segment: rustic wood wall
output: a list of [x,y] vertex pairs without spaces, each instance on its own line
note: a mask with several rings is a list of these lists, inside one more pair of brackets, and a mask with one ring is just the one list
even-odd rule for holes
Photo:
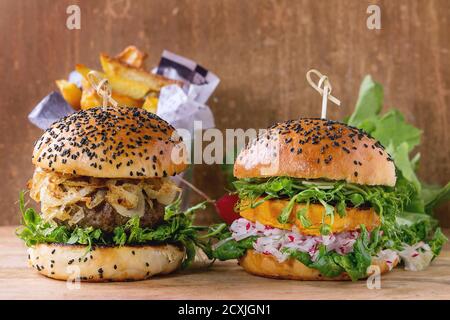
[[[367,72],[384,85],[386,106],[398,107],[409,120],[424,131],[423,142],[419,150],[422,154],[420,174],[427,182],[443,183],[450,179],[449,95],[450,91],[450,1],[435,1],[288,0],[282,1],[250,0],[154,0],[148,1],[0,0],[0,71],[0,111],[0,225],[19,223],[16,207],[17,192],[24,187],[33,170],[30,161],[33,142],[42,132],[27,122],[27,115],[34,105],[50,91],[55,89],[54,80],[65,76],[79,62],[98,67],[98,52],[116,53],[129,44],[135,44],[149,53],[149,63],[156,64],[163,49],[169,49],[198,61],[218,74],[222,81],[214,97],[210,101],[219,128],[264,128],[276,121],[303,116],[319,116],[320,100],[316,92],[307,85],[304,76],[307,70],[314,67],[329,75],[333,84],[333,91],[342,101],[342,107],[329,109],[329,117],[340,120],[351,111],[355,103],[360,81]],[[195,183],[215,198],[223,193],[223,183],[218,166],[197,166],[195,170]],[[366,28],[367,6],[374,3],[380,4],[382,12],[382,29],[377,32]],[[66,29],[66,7],[71,4],[79,4],[81,8],[81,31]],[[440,209],[439,218],[450,225],[449,206]],[[203,220],[215,219],[205,216]]]

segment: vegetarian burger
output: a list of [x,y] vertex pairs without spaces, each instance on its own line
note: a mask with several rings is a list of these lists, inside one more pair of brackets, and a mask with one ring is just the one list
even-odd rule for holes
[[30,265],[46,276],[57,279],[67,279],[74,276],[85,281],[117,281],[145,279],[153,275],[169,273],[192,260],[197,243],[196,230],[191,225],[192,216],[179,211],[179,189],[169,177],[181,172],[187,167],[185,146],[172,126],[157,116],[142,109],[128,108],[99,107],[72,114],[54,123],[35,144],[32,160],[36,168],[29,186],[31,198],[40,204],[40,215],[32,209],[25,209],[22,194],[21,205],[24,226],[17,233],[29,245],[28,256]]
[[[396,169],[393,161],[383,146],[361,130],[337,122],[321,119],[302,119],[275,124],[245,147],[237,157],[234,167],[234,174],[237,179],[234,183],[239,199],[236,209],[241,216],[231,224],[229,231],[222,235],[215,247],[214,257],[223,260],[238,258],[241,266],[249,273],[274,278],[308,280],[358,280],[377,270],[382,273],[390,270],[400,262],[399,252],[404,249],[401,245],[405,230],[396,223],[396,215],[408,198],[408,191],[396,186]],[[429,261],[434,257],[428,245],[422,242],[412,248]]]

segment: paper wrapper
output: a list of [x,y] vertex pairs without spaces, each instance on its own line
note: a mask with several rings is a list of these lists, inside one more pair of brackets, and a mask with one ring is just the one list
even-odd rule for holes
[[61,118],[70,114],[75,111],[65,100],[60,93],[54,91],[41,100],[28,116],[29,121],[38,127],[42,129],[46,129],[53,123]]
[[159,99],[157,111],[157,115],[170,123],[177,129],[185,129],[190,131],[192,137],[193,131],[193,125],[194,121],[202,121],[202,128],[206,129],[214,127],[214,118],[210,109],[205,103],[214,91],[220,81],[218,77],[195,62],[186,58],[179,56],[168,51],[164,51],[159,65],[155,71],[159,74],[171,79],[181,80],[189,85],[183,89],[176,85],[172,85],[162,88]]

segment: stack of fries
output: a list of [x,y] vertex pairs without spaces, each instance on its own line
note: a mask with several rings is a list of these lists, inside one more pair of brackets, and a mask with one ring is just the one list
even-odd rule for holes
[[[159,94],[162,87],[175,84],[182,87],[184,82],[170,79],[165,77],[151,73],[145,70],[145,60],[147,55],[134,46],[129,46],[113,58],[104,53],[100,54],[100,60],[103,72],[99,72],[101,76],[107,79],[112,90],[112,98],[117,101],[120,106],[139,107],[156,114]],[[82,76],[81,89],[75,84],[66,80],[57,80],[56,84],[67,103],[76,110],[83,110],[102,105],[102,100],[90,83],[87,78],[87,74],[93,70],[82,64],[76,64],[75,70]]]

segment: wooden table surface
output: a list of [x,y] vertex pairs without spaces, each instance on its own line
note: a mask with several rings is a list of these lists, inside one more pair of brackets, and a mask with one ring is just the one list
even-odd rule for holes
[[[324,0],[226,0],[219,1],[197,0],[38,0],[0,0],[0,42],[2,46],[0,69],[6,76],[0,77],[0,195],[0,225],[13,225],[19,223],[16,201],[18,191],[24,188],[34,169],[31,162],[33,144],[43,132],[27,121],[27,115],[41,99],[56,88],[55,80],[65,78],[78,62],[99,70],[99,52],[117,55],[125,46],[133,44],[148,53],[147,68],[158,64],[162,50],[166,49],[194,60],[220,77],[221,83],[208,102],[214,114],[216,126],[223,132],[230,128],[265,128],[277,122],[302,117],[320,116],[321,96],[306,82],[305,73],[313,67],[331,78],[333,93],[341,102],[340,108],[330,104],[327,113],[329,119],[341,120],[352,112],[357,100],[359,85],[365,74],[369,74],[384,86],[385,111],[392,107],[398,108],[409,122],[423,130],[422,140],[418,150],[421,154],[419,173],[426,183],[446,184],[450,179],[450,50],[450,0],[370,0]],[[220,165],[194,165],[193,183],[214,200],[226,193]],[[67,7],[76,4],[81,8],[81,30],[66,29]],[[381,30],[368,30],[367,23],[369,5],[378,5],[381,10]],[[211,205],[207,214],[198,216],[199,223],[207,224],[220,221]],[[436,213],[440,221],[450,228],[450,202]],[[194,194],[190,200],[192,204],[204,200]]]
[[[82,282],[79,289],[69,289],[65,282],[45,278],[26,266],[26,247],[14,234],[15,227],[0,227],[0,299],[181,299],[185,300],[190,299],[450,299],[450,247],[447,243],[441,255],[427,270],[420,272],[408,272],[399,268],[381,278],[381,289],[368,289],[365,281],[351,282],[305,282],[267,279],[246,274],[234,261],[218,262],[208,269],[197,269],[180,272],[171,275],[138,282],[91,284]],[[450,229],[445,234],[449,235]]]

